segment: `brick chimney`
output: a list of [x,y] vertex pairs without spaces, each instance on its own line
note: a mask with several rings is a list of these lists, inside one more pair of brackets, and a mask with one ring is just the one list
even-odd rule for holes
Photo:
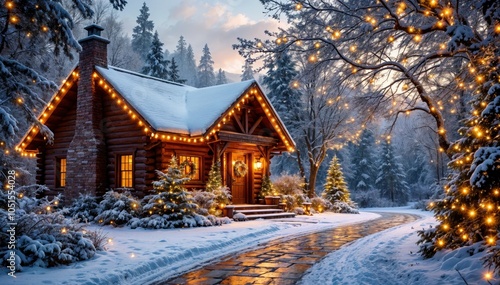
[[78,41],[82,47],[79,57],[79,76],[77,90],[77,110],[75,132],[74,136],[70,144],[67,155],[67,177],[65,191],[66,202],[69,203],[81,193],[95,194],[104,192],[106,187],[105,177],[106,163],[105,146],[104,137],[100,127],[102,118],[102,99],[100,94],[96,90],[97,86],[93,79],[93,74],[96,66],[107,67],[107,47],[109,41],[101,36],[102,27],[93,24],[85,28],[88,32],[88,36]]

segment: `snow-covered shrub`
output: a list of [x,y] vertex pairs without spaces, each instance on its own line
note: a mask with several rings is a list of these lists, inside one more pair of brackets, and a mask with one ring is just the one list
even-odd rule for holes
[[112,191],[107,191],[103,197],[103,200],[99,204],[98,210],[99,214],[93,219],[98,223],[104,225],[111,225],[116,226],[125,224],[134,217],[136,217],[140,214],[141,210],[141,203],[134,197],[128,192],[123,193]]
[[303,180],[300,176],[296,175],[282,175],[274,180],[272,184],[273,184],[274,189],[278,194],[285,195],[300,195],[304,193],[303,188],[304,184]]
[[212,225],[217,226],[215,225],[219,226],[225,224],[229,224],[233,221],[230,218],[226,217],[217,217],[213,215],[208,215],[207,218],[211,223]]
[[247,219],[246,215],[242,213],[238,213],[240,212],[237,213],[233,215],[233,220],[236,221],[246,221]]
[[305,210],[301,207],[297,207],[293,209],[293,212],[297,215],[305,215]]
[[360,191],[352,192],[351,195],[352,200],[360,207],[362,208],[373,207],[381,207],[381,204],[385,204],[386,203],[381,201],[379,190],[375,189],[369,189],[371,190],[364,191]]
[[[30,213],[16,216],[17,221],[16,234],[18,237],[15,250],[17,262],[16,261],[17,270],[22,270],[22,266],[35,265],[33,266],[48,267],[71,263],[92,258],[97,250],[103,249],[103,244],[94,243],[90,236],[91,232],[86,231],[74,221],[66,218],[58,213],[44,214]],[[3,258],[3,263],[6,263],[9,252],[6,246],[2,244],[0,254]]]
[[310,200],[312,204],[311,207],[315,212],[321,213],[325,211],[330,210],[332,206],[332,203],[329,201],[321,197],[315,197],[311,199]]
[[297,203],[297,199],[292,195],[282,195],[281,198],[281,202],[286,204],[286,209],[291,212],[294,208],[298,206]]
[[78,198],[73,201],[72,205],[64,209],[64,215],[72,218],[78,221],[83,222],[89,222],[94,221],[94,219],[99,213],[99,204],[96,197],[92,195],[86,194],[80,194]]
[[215,214],[216,210],[217,204],[215,200],[216,196],[211,192],[209,192],[201,190],[193,190],[192,192],[192,196],[193,200],[198,206],[197,210],[196,208],[196,213],[207,216],[207,215],[211,214]]
[[299,194],[294,196],[296,200],[296,203],[299,207],[303,205],[303,203],[307,202],[311,202],[309,198],[306,194]]
[[354,207],[348,203],[346,202],[338,201],[332,204],[331,210],[336,213],[344,213],[355,214],[359,214],[359,210]]
[[211,192],[215,195],[216,206],[216,210],[214,214],[217,216],[221,216],[222,214],[222,210],[226,205],[230,204],[232,196],[229,187],[225,186],[221,186],[215,189]]

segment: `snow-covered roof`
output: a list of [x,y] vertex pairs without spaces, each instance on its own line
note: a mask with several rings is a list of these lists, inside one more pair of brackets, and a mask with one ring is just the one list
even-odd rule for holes
[[203,135],[214,122],[256,81],[252,80],[202,88],[197,88],[148,76],[111,66],[105,68],[96,66],[98,73],[113,86],[113,87],[156,131],[182,134],[194,136]]

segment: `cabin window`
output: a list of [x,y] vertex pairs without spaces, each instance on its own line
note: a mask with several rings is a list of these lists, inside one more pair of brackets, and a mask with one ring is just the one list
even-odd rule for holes
[[[191,174],[191,180],[195,181],[199,181],[201,180],[200,169],[200,164],[201,158],[197,156],[185,156],[181,155],[180,157],[179,155],[179,163],[183,163],[185,161],[189,161],[191,165],[186,165],[184,171],[185,169],[185,173]],[[193,172],[192,165],[194,165],[194,170]]]
[[57,187],[65,187],[66,185],[67,162],[66,158],[59,158],[58,160],[57,158],[56,173],[56,181]]
[[118,171],[117,171],[119,175],[118,180],[118,187],[123,188],[132,188],[133,186],[133,155],[127,155],[129,154],[125,155],[119,155],[118,160]]

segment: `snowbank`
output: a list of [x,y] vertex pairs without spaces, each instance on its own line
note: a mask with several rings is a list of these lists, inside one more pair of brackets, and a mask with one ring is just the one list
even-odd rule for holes
[[[328,255],[320,262],[311,267],[301,281],[302,284],[368,284],[372,285],[409,284],[415,285],[444,284],[465,284],[461,274],[468,284],[489,284],[483,277],[487,270],[483,269],[481,258],[485,253],[480,253],[471,257],[468,251],[474,248],[467,247],[452,251],[446,251],[438,252],[433,258],[425,260],[417,253],[420,248],[415,244],[419,238],[416,231],[423,228],[438,224],[430,212],[400,208],[385,209],[364,209],[368,211],[399,212],[413,213],[422,216],[422,219],[412,223],[389,229],[379,233],[365,237]],[[490,280],[491,284],[497,284],[498,280]]]
[[152,230],[104,227],[91,227],[91,229],[102,229],[111,240],[107,246],[107,251],[98,253],[93,259],[87,261],[49,269],[35,267],[25,268],[25,272],[18,272],[16,279],[8,276],[5,268],[0,274],[0,284],[83,284],[87,285],[94,284],[146,284],[171,277],[210,262],[222,256],[247,249],[257,247],[260,243],[279,237],[291,237],[328,228],[365,221],[379,217],[378,214],[364,212],[359,215],[325,213],[312,216],[300,216],[292,219],[272,220],[262,220],[243,222],[236,222],[218,227],[195,228],[163,230]]

